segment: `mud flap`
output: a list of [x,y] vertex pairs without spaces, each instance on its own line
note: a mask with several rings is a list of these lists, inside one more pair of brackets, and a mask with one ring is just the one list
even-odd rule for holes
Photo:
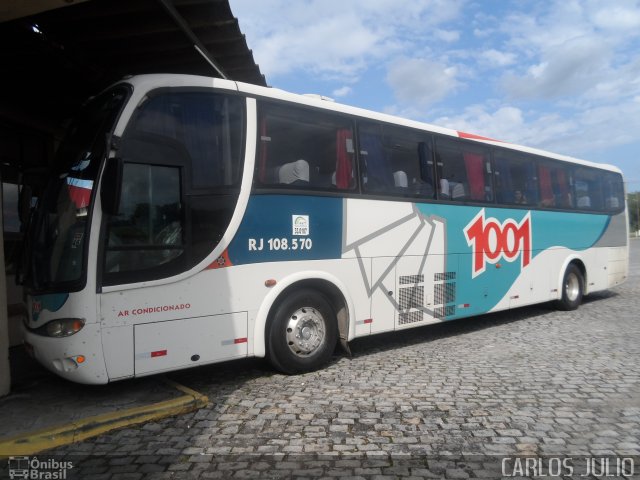
[[352,355],[351,351],[348,344],[348,339],[349,323],[347,311],[345,306],[338,311],[337,316],[338,323],[339,335],[340,344],[345,352],[351,357]]

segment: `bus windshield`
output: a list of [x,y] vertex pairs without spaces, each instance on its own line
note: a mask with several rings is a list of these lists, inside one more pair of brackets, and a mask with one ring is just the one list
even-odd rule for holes
[[73,290],[81,287],[86,240],[88,236],[89,210],[94,185],[102,162],[107,152],[107,139],[128,95],[128,90],[122,86],[102,94],[89,102],[72,124],[56,155],[55,163],[56,167],[40,199],[29,229],[27,253],[29,264],[25,277],[25,284],[33,290],[41,291],[62,288]]

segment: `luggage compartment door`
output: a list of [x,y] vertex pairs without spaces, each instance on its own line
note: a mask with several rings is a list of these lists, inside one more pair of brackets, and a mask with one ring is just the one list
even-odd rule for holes
[[247,356],[247,312],[234,313],[135,325],[134,330],[135,360],[135,376],[205,364],[240,357]]

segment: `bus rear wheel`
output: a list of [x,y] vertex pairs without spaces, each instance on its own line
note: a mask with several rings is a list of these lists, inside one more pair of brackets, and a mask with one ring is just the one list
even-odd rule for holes
[[331,305],[324,296],[311,289],[302,289],[295,291],[286,297],[277,307],[273,315],[268,337],[269,353],[269,359],[274,367],[284,373],[295,374],[316,370],[327,362],[333,353],[337,342],[337,325],[336,316]]
[[581,303],[584,292],[584,277],[581,270],[574,264],[570,264],[567,268],[565,272],[562,284],[562,297],[557,303],[558,308],[565,311],[576,310]]

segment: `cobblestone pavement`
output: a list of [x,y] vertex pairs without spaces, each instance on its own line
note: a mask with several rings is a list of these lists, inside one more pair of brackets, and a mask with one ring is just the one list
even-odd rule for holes
[[173,374],[172,378],[209,396],[211,404],[198,412],[116,432],[51,452],[76,461],[75,474],[89,478],[231,478],[348,477],[365,478],[427,477],[436,478],[500,477],[502,456],[635,456],[635,476],[640,470],[640,321],[640,241],[633,241],[631,277],[623,287],[590,296],[577,312],[560,312],[545,304],[446,324],[358,340],[352,344],[353,358],[338,354],[326,369],[297,377],[275,374],[265,363],[254,360],[217,365]]

